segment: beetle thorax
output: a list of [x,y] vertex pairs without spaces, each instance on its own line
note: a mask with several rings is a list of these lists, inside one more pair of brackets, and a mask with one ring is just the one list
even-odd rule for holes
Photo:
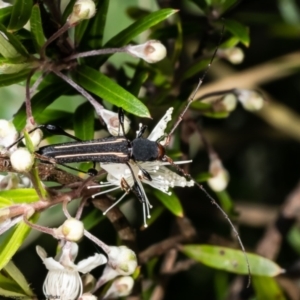
[[159,151],[159,147],[157,142],[151,141],[147,139],[142,138],[138,138],[132,141],[132,158],[137,161],[151,161],[156,160],[158,159]]

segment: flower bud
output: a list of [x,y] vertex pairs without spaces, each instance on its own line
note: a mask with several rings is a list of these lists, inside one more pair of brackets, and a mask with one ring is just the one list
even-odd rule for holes
[[237,104],[237,100],[236,96],[232,93],[229,93],[224,96],[221,102],[227,112],[231,112],[231,111],[235,110]]
[[16,141],[18,134],[12,122],[2,119],[0,119],[0,146],[8,147],[9,146],[14,142]]
[[[29,134],[31,141],[33,147],[36,148],[40,143],[43,137],[43,133],[42,130],[38,129],[36,129],[36,130]],[[26,130],[29,131],[37,127],[37,125],[36,124],[32,124],[30,120],[28,119],[27,118]],[[25,138],[22,140],[25,145],[26,145],[26,140]]]
[[246,110],[252,111],[256,111],[261,109],[264,104],[264,100],[262,94],[254,90],[247,90],[237,89],[236,92],[238,99]]
[[84,226],[82,222],[76,219],[72,218],[70,218],[65,221],[62,226],[61,225],[58,229],[67,240],[70,241],[74,242],[78,241],[83,237],[84,233]]
[[165,47],[160,41],[156,40],[150,40],[146,42],[147,43],[136,45],[128,45],[127,48],[127,52],[133,56],[138,57],[144,60],[149,63],[155,63],[165,58],[167,52]]
[[[123,135],[123,131],[119,123],[119,118],[118,114],[109,110],[105,109],[101,109],[100,111],[99,109],[99,113],[105,123],[106,123],[109,133],[114,136],[118,136],[120,130],[120,135]],[[125,134],[129,131],[130,127],[130,120],[125,115],[124,118],[124,126]]]
[[105,299],[110,298],[108,299],[115,298],[124,297],[128,296],[131,292],[134,285],[134,281],[132,277],[128,276],[123,276],[114,280],[112,284],[104,296],[103,299]]
[[70,25],[74,25],[79,22],[83,20],[92,18],[95,14],[96,13],[96,9],[94,1],[90,0],[77,0],[74,5],[73,7],[73,11],[72,12],[68,18],[67,21]]
[[219,49],[218,51],[218,55],[226,59],[233,64],[239,64],[243,62],[244,58],[244,53],[242,49],[237,47],[231,47],[233,48]]
[[21,172],[27,172],[32,168],[34,161],[34,156],[25,148],[19,148],[13,152],[10,157],[10,160],[13,167],[16,171]]
[[209,172],[211,173],[212,177],[208,179],[207,183],[213,191],[218,192],[223,191],[227,187],[229,180],[229,175],[226,169],[224,168],[220,159],[214,156],[211,160],[209,168]]
[[133,274],[137,266],[137,262],[136,255],[132,250],[125,246],[115,247],[117,246],[112,246],[110,247],[111,251],[108,254],[109,259],[109,263],[108,264],[117,271],[121,275],[128,275]]

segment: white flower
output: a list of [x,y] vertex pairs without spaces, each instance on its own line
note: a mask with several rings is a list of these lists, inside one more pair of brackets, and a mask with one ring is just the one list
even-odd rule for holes
[[103,299],[111,299],[128,296],[131,292],[134,285],[134,281],[132,277],[128,276],[123,276],[114,280],[112,284],[103,297]]
[[[11,121],[3,120],[5,119],[0,119],[0,146],[7,147],[14,143],[16,140],[18,136],[17,130]],[[14,151],[15,149],[17,147],[14,147]]]
[[0,190],[7,190],[21,188],[27,188],[32,187],[32,183],[29,178],[21,174],[11,173],[7,174],[9,175],[0,175]]
[[68,16],[67,22],[72,25],[73,25],[83,20],[92,18],[95,15],[96,11],[96,7],[94,1],[90,0],[77,0],[74,5],[73,8],[73,10],[69,17]]
[[233,64],[239,64],[243,62],[244,58],[244,53],[242,49],[237,47],[231,47],[233,48],[219,49],[218,50],[218,55],[226,59]]
[[65,238],[66,240],[74,242],[78,241],[83,237],[84,233],[84,227],[83,222],[74,218],[70,218],[65,221],[64,222],[56,231],[57,234],[62,234]]
[[63,247],[61,252],[55,258],[47,257],[47,254],[44,249],[39,246],[36,247],[36,251],[49,271],[43,285],[43,291],[47,299],[51,299],[57,297],[56,299],[65,300],[74,300],[79,298],[83,293],[82,281],[78,272],[85,274],[98,266],[107,263],[107,258],[102,254],[95,253],[95,255],[81,261],[77,265],[73,264],[78,252],[78,245],[75,243],[67,242]]
[[23,172],[28,172],[32,167],[34,163],[34,155],[29,152],[26,148],[19,148],[13,152],[10,157],[10,160],[13,167],[16,171]]
[[[101,117],[106,124],[109,132],[112,136],[119,136],[119,132],[121,136],[122,134],[123,136],[122,128],[120,128],[119,122],[119,118],[118,113],[105,109],[102,109],[97,112]],[[130,121],[125,115],[124,118],[124,128],[125,134],[129,131],[130,127]],[[121,132],[118,131],[121,130]]]
[[[188,181],[184,176],[181,176],[165,167],[169,163],[156,160],[154,161],[138,162],[130,161],[129,164],[133,172],[142,195],[142,199],[141,200],[143,207],[144,226],[147,227],[146,216],[150,219],[150,211],[151,205],[144,190],[142,183],[145,183],[165,193],[170,195],[169,188],[172,188],[176,186],[185,187],[190,187],[194,185],[193,180]],[[101,168],[105,169],[108,173],[107,178],[107,182],[101,182],[100,188],[114,186],[112,188],[93,195],[93,197],[119,189],[125,190],[125,193],[108,209],[103,213],[105,214],[122,200],[131,189],[137,193],[134,183],[134,179],[130,169],[126,164],[114,164],[100,163]],[[156,141],[164,135],[167,124],[171,119],[171,115],[174,108],[170,108],[152,131],[148,137],[149,140]],[[152,181],[148,180],[142,173],[141,169],[144,169],[151,176]],[[191,161],[182,161],[173,163],[180,164],[188,163]],[[88,188],[94,188],[100,186],[92,186]],[[165,141],[159,142],[163,145]]]
[[229,180],[229,174],[225,168],[224,168],[222,163],[220,159],[216,156],[212,155],[209,167],[209,171],[212,176],[213,177],[209,178],[207,182],[213,191],[218,192],[225,190],[228,184]]
[[128,45],[127,48],[127,52],[131,54],[133,56],[138,57],[144,60],[149,63],[155,63],[165,58],[167,53],[165,46],[159,41],[157,40],[150,40],[142,44],[136,45]]
[[235,91],[239,101],[240,101],[243,107],[247,110],[251,111],[255,111],[259,110],[263,107],[264,103],[264,99],[261,93],[257,91],[253,90],[240,89],[236,89]]

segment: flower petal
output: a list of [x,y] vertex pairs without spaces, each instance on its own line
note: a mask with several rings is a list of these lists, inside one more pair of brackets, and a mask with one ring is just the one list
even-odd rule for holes
[[107,257],[102,254],[95,253],[95,255],[81,261],[77,264],[77,270],[80,272],[85,274],[89,272],[93,269],[100,265],[107,263]]
[[57,261],[53,258],[51,257],[47,258],[46,257],[43,261],[46,267],[49,271],[63,270],[65,269],[63,265],[62,265]]
[[[165,130],[167,126],[167,124],[171,119],[172,118],[171,116],[173,111],[173,107],[170,107],[162,118],[157,124],[148,137],[148,140],[155,141],[156,141],[160,138],[165,134]],[[161,142],[162,146],[164,143]]]

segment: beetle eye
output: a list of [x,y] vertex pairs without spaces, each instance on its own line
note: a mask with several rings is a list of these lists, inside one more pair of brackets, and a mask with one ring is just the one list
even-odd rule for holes
[[158,153],[157,159],[160,160],[164,160],[165,152],[165,148],[159,143],[157,143]]

